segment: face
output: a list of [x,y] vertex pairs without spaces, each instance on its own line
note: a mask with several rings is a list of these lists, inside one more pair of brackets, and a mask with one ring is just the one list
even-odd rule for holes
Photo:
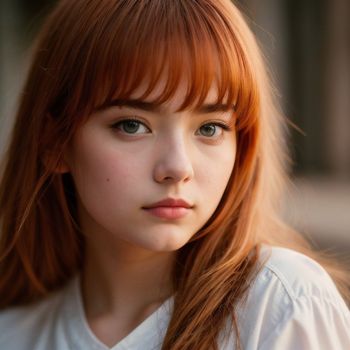
[[111,106],[93,113],[75,135],[66,154],[66,162],[75,184],[78,197],[78,208],[80,224],[84,233],[96,239],[108,239],[115,243],[128,244],[152,251],[174,251],[185,245],[198,230],[204,225],[214,212],[220,201],[234,167],[236,147],[233,110],[216,105],[216,89],[212,87],[202,107],[197,110],[176,111],[182,102],[186,90],[184,85],[180,86],[174,97],[166,104],[157,107],[149,103],[163,87],[161,83],[146,100],[140,101],[143,90],[141,86],[127,101],[114,101]]

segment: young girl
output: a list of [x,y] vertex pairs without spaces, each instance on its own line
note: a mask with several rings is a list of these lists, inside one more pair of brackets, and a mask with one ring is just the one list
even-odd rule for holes
[[27,81],[23,91],[2,177],[0,192],[1,233],[0,252],[0,348],[4,350],[25,350],[32,349],[133,350],[282,349],[286,350],[350,349],[350,313],[338,290],[346,297],[346,274],[329,262],[319,265],[321,257],[312,252],[305,241],[281,220],[278,209],[283,182],[284,143],[282,139],[283,121],[276,109],[260,52],[253,36],[236,7],[228,0],[61,0],[48,19],[40,35]]

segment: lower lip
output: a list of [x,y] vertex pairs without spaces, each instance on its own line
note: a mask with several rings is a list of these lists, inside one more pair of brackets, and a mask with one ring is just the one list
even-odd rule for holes
[[182,218],[188,214],[190,210],[190,208],[180,207],[156,207],[152,208],[149,208],[145,209],[147,212],[154,216],[165,219],[178,219]]

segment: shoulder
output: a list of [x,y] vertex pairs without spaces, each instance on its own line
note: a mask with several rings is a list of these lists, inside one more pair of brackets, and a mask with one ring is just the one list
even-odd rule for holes
[[68,286],[48,296],[42,300],[28,305],[8,308],[0,311],[0,349],[19,350],[32,348],[39,349],[46,349],[49,342],[49,338],[57,324],[57,320],[59,319],[62,307]]
[[274,300],[280,302],[280,309],[282,309],[281,305],[285,305],[284,312],[288,306],[291,310],[294,305],[302,300],[308,299],[321,300],[337,304],[340,309],[347,309],[345,303],[339,293],[335,284],[332,279],[323,267],[318,262],[303,254],[290,249],[279,247],[263,246],[260,253],[258,267],[258,271],[250,286],[248,297],[251,301],[261,302],[266,297],[270,302]]
[[329,275],[321,265],[309,257],[296,251],[280,247],[273,247],[263,246],[260,259],[262,265],[262,269],[257,277],[257,288],[265,281],[272,282],[280,286],[291,301],[304,297],[312,297],[329,298],[333,299],[335,295],[339,295],[338,291],[333,281]]
[[327,349],[331,348],[344,349],[350,344],[350,312],[331,278],[322,266],[315,261],[304,255],[290,249],[264,246],[261,252],[259,272],[251,285],[246,301],[238,307],[239,324],[245,348],[250,349],[280,349]]

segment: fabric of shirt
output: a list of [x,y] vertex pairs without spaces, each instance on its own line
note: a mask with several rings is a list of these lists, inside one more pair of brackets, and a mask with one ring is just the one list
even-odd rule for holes
[[[242,348],[246,350],[350,350],[350,312],[330,277],[320,265],[306,256],[289,249],[265,246],[261,255],[262,267],[251,285],[246,301],[238,306],[237,315]],[[7,350],[122,350],[160,350],[172,312],[174,298],[169,298],[152,314],[123,339],[111,348],[99,341],[90,329],[85,318],[81,296],[79,278],[75,277],[67,286],[44,300],[28,306],[7,309],[0,313],[0,350]],[[226,328],[221,331],[218,342],[220,350],[234,350],[235,334],[232,330],[231,323],[227,322]]]

